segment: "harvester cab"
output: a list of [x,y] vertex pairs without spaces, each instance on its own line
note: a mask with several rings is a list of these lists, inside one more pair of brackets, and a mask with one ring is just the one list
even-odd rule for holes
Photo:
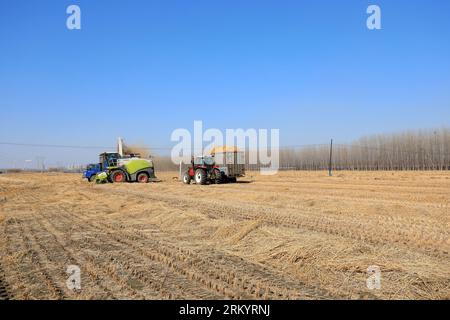
[[101,164],[102,170],[102,171],[106,171],[109,168],[113,168],[117,167],[118,159],[120,158],[120,154],[115,152],[104,152],[99,155],[99,163]]

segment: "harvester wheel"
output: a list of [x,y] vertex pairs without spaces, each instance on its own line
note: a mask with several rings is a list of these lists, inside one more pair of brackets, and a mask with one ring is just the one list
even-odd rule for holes
[[147,183],[149,180],[149,178],[147,174],[148,173],[142,172],[137,175],[137,181],[140,183]]
[[185,172],[183,176],[183,180],[182,178],[184,184],[190,184],[192,178],[191,177],[189,174],[189,172]]
[[220,170],[216,169],[214,171],[214,182],[217,184],[221,184],[223,182],[223,178],[222,173]]
[[124,172],[119,170],[118,170],[111,172],[111,179],[113,183],[121,183],[126,181],[126,177]]
[[197,169],[195,172],[195,180],[196,184],[202,185],[206,184],[206,180],[207,178],[205,170],[201,169]]

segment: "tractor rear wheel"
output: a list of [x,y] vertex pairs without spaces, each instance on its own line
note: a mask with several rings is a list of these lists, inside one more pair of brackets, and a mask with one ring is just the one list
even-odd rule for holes
[[206,184],[206,180],[207,178],[205,170],[201,169],[197,169],[195,172],[195,180],[196,184],[202,185]]
[[148,173],[142,172],[137,175],[137,182],[142,183],[147,183],[149,180],[149,178],[147,174]]
[[217,184],[219,184],[223,183],[223,179],[222,172],[220,170],[216,169],[214,171],[214,182]]
[[182,179],[184,184],[190,184],[192,178],[191,177],[189,174],[189,172],[185,172]]
[[124,172],[120,170],[116,170],[111,173],[111,179],[113,183],[121,183],[126,181],[126,176]]

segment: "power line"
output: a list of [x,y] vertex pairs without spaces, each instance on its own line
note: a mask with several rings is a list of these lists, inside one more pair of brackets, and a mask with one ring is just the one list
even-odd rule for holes
[[[61,148],[65,148],[88,149],[114,149],[117,147],[107,146],[96,146],[74,145],[67,145],[45,144],[19,143],[10,142],[0,142],[0,145],[22,146],[27,147],[38,147]],[[328,144],[305,144],[303,145],[294,145],[280,146],[281,149],[290,148],[300,148],[313,147],[328,146]],[[149,150],[171,150],[174,148],[170,146],[147,147],[139,146],[140,149]]]
[[[67,145],[45,144],[38,144],[26,143],[4,142],[0,142],[0,145],[20,146],[29,147],[55,148],[62,148],[83,149],[100,149],[104,150],[111,149],[116,149],[116,147],[108,146],[97,146],[75,145]],[[171,147],[138,147],[145,150],[170,150],[173,148]]]
[[44,144],[40,144],[20,143],[4,142],[0,142],[1,145],[21,146],[34,147],[40,147],[61,148],[67,148],[88,149],[111,149],[111,147],[99,146],[92,146],[72,145],[62,145]]

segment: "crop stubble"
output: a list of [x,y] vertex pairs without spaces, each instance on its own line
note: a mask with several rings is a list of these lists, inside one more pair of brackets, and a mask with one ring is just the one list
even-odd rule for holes
[[[78,175],[64,174],[11,174],[0,177],[0,232],[1,236],[0,285],[8,286],[8,296],[17,299],[93,299],[205,299],[209,298],[254,299],[321,299],[344,298],[425,299],[450,298],[450,235],[449,198],[450,176],[449,172],[340,172],[334,177],[328,177],[322,172],[283,172],[273,178],[250,173],[244,183],[204,186],[186,186],[172,179],[173,173],[159,173],[164,182],[155,184],[117,184],[95,185],[82,181]],[[366,286],[366,268],[371,265],[379,265],[382,273],[382,290],[368,290]],[[67,265],[77,265],[81,269],[82,289],[74,292],[66,287]]]

